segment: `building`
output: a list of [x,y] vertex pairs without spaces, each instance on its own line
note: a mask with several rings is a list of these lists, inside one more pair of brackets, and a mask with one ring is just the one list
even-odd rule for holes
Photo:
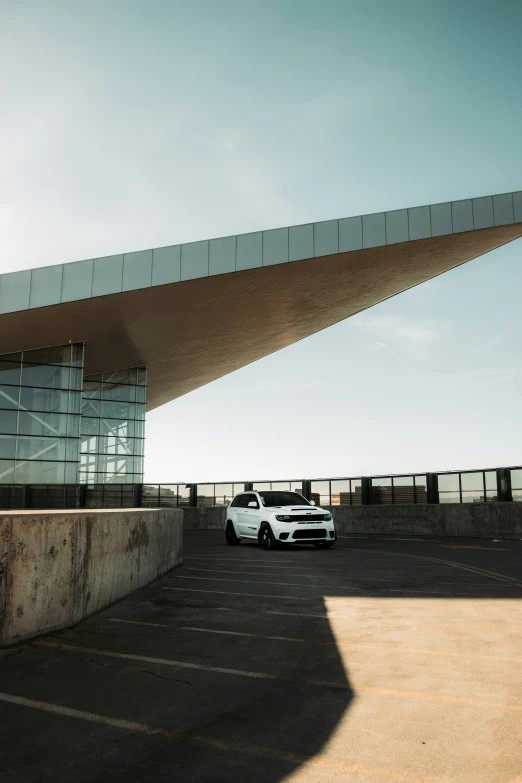
[[522,192],[518,192],[289,227],[93,259],[0,275],[0,485],[49,484],[140,484],[143,477],[144,413],[418,284],[522,236]]

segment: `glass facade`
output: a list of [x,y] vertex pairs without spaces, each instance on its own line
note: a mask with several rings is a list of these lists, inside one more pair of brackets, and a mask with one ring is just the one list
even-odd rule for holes
[[84,344],[70,344],[0,356],[0,484],[76,484],[78,479],[81,391],[82,384]]
[[82,484],[141,484],[143,479],[144,429],[146,394],[146,368],[139,367],[84,377],[81,405],[80,467],[79,479]]

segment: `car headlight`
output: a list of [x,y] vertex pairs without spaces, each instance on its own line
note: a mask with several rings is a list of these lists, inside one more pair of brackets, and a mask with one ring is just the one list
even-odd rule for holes
[[288,515],[276,515],[276,519],[279,521],[291,522],[292,521],[292,517]]
[[324,520],[327,521],[332,521],[332,515],[330,514],[325,514],[324,516]]

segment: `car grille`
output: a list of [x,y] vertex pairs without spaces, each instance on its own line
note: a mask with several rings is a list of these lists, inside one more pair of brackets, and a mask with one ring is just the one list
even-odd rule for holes
[[302,514],[291,515],[292,522],[297,521],[301,522],[301,521],[313,523],[325,520],[325,514],[316,514],[312,515]]
[[295,539],[326,538],[326,531],[323,529],[312,529],[310,530],[298,530],[294,532],[292,538]]

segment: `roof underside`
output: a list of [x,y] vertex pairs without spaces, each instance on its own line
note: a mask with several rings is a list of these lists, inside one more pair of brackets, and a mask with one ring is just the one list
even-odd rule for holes
[[64,343],[86,341],[86,374],[140,365],[148,366],[148,410],[153,409],[216,379],[427,280],[522,236],[522,222],[307,259],[129,291],[0,315],[0,354]]

